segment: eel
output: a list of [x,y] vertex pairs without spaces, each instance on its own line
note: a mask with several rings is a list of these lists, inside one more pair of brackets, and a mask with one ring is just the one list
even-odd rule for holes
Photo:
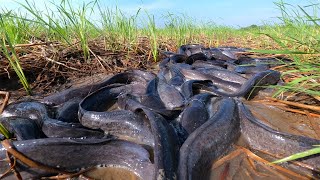
[[179,54],[183,54],[189,56],[193,54],[195,54],[203,51],[201,50],[205,48],[201,45],[197,44],[186,44],[188,45],[183,45],[179,47],[178,52]]
[[240,88],[233,92],[232,93],[228,92],[221,91],[220,89],[216,88],[217,89],[212,89],[212,92],[221,96],[230,97],[242,97],[251,98],[261,89],[265,86],[277,84],[280,79],[280,75],[281,76],[280,72],[272,70],[266,70],[268,71],[263,71],[254,75],[250,78],[244,83],[242,84]]
[[144,95],[138,96],[138,101],[145,106],[159,113],[164,116],[170,118],[175,117],[182,111],[178,109],[172,110],[167,109],[164,103],[161,99],[160,97],[157,89],[158,85],[158,79],[156,78],[149,82],[147,87],[146,94]]
[[188,58],[188,56],[183,54],[180,54],[174,53],[172,54],[168,57],[163,60],[159,63],[159,68],[162,69],[166,67],[170,64],[182,63],[186,61]]
[[[149,104],[154,102],[150,102],[146,99],[144,99],[148,101],[147,103],[145,100],[144,104],[139,101],[140,97],[136,97],[130,94],[123,94],[118,97],[118,99],[117,103],[120,109],[133,111],[133,112],[140,108],[147,108],[157,113],[158,113],[167,118],[170,119],[169,117],[172,117],[177,115],[181,112],[179,111],[172,111],[165,108],[164,106],[156,108],[152,108],[153,106],[152,107],[148,106]],[[153,99],[148,99],[151,100]],[[160,99],[159,100],[160,102]]]
[[[213,89],[211,91],[215,94],[226,97],[240,97],[242,96],[247,97],[251,97],[262,88],[261,86],[274,85],[280,80],[281,73],[277,71],[271,70],[264,71],[256,74],[243,83],[242,84],[224,80],[215,76],[213,76],[206,74],[193,70],[191,70],[181,69],[181,71],[185,76],[187,79],[208,80],[212,81],[213,85],[217,88],[211,88]],[[259,86],[261,87],[255,87],[255,86]],[[249,91],[253,90],[251,93]]]
[[178,179],[182,180],[201,179],[208,179],[208,173],[213,161],[217,160],[220,156],[224,155],[231,146],[238,138],[240,135],[240,124],[239,120],[237,107],[235,101],[231,98],[224,98],[218,101],[220,102],[214,104],[214,109],[216,109],[214,115],[211,117],[203,124],[193,132],[189,136],[183,144],[180,149],[179,158],[178,175]]
[[181,114],[180,122],[183,128],[190,134],[198,128],[208,120],[209,116],[210,115],[208,111],[211,104],[211,101],[210,101],[213,96],[214,95],[206,93],[203,93],[196,95],[191,98]]
[[72,123],[76,123],[79,122],[78,117],[78,112],[79,104],[82,99],[82,98],[77,97],[79,98],[75,98],[71,99],[64,103],[56,107],[56,113],[55,118],[60,121]]
[[118,88],[114,88],[106,87],[102,88],[95,92],[91,94],[82,100],[79,105],[79,120],[82,125],[89,128],[94,129],[98,129],[102,130],[107,134],[115,136],[126,140],[131,141],[151,147],[155,146],[154,145],[154,140],[147,122],[138,117],[134,112],[127,110],[123,110],[119,109],[111,110],[110,109],[117,101],[119,94],[124,93],[121,86]]
[[[120,96],[118,100],[119,107],[124,110],[119,110],[112,112],[93,112],[91,107],[96,107],[96,105],[90,104],[90,101],[95,104],[100,102],[90,100],[91,97],[89,96],[85,98],[83,103],[80,104],[80,116],[82,124],[91,128],[99,128],[107,132],[112,135],[118,136],[120,138],[144,145],[148,150],[153,149],[155,169],[155,179],[175,179],[176,176],[178,147],[176,147],[177,143],[173,131],[166,120],[160,115],[147,108],[136,100],[129,94],[125,94]],[[104,95],[98,96],[107,98],[108,94],[104,92]],[[101,102],[105,102],[106,99],[101,98]],[[117,123],[117,125],[113,125],[112,122]],[[106,91],[108,89],[100,89]]]
[[209,50],[207,50],[208,57],[213,60],[222,60],[226,61],[227,60],[234,59],[235,57],[232,53],[228,52],[226,52],[226,51],[219,48],[209,48]]
[[241,74],[245,74],[247,76],[251,74],[259,73],[259,72],[268,70],[269,68],[269,66],[267,65],[245,65],[243,66],[235,66],[237,67],[233,70],[237,73]]
[[235,72],[229,71],[225,69],[209,68],[197,68],[196,70],[205,74],[210,74],[208,75],[214,76],[227,81],[241,84],[245,83],[247,80],[247,78],[245,78],[239,74]]
[[241,86],[241,84],[239,83],[232,82],[225,80],[221,78],[215,77],[215,76],[203,73],[196,70],[193,70],[182,68],[180,70],[187,80],[208,80],[212,81],[213,85],[217,86],[218,88],[222,88],[223,90],[228,91],[234,92],[238,90]]
[[[121,140],[107,139],[76,139],[54,138],[43,138],[45,139],[40,139],[16,141],[11,142],[6,139],[6,147],[4,144],[0,145],[0,173],[4,179],[14,179],[15,177],[12,171],[5,175],[3,174],[11,167],[7,159],[7,151],[15,157],[19,159],[14,167],[17,172],[19,172],[23,179],[39,179],[44,176],[49,176],[56,175],[60,171],[69,174],[75,173],[84,168],[88,168],[96,166],[116,167],[126,169],[132,172],[142,179],[153,179],[154,175],[154,166],[150,160],[150,153],[141,146],[137,144]],[[37,163],[50,168],[41,168],[29,167],[22,159],[18,158],[18,153],[22,154],[26,157]],[[12,150],[16,150],[18,152],[12,152]]]
[[[46,137],[54,137],[77,138],[100,138],[105,136],[103,132],[86,128],[79,123],[72,123],[60,121],[53,118],[55,112],[51,112],[53,108],[51,108],[47,105],[36,101],[27,101],[23,102],[18,102],[8,105],[4,111],[1,115],[2,118],[15,117],[34,120],[33,121],[41,131]],[[19,132],[16,133],[19,134]]]
[[[251,148],[272,154],[281,155],[279,156],[285,157],[296,153],[305,151],[314,148],[314,145],[320,145],[320,140],[315,139],[303,136],[295,135],[282,132],[276,130],[265,124],[261,121],[253,116],[249,109],[245,106],[242,102],[238,101],[239,112],[240,116],[241,132],[244,138]],[[320,172],[320,154],[311,156],[302,159],[301,162],[311,165],[316,171]]]
[[227,68],[227,64],[225,64],[225,61],[221,60],[208,60],[204,61],[202,60],[199,60],[195,61],[192,65],[192,67],[197,68],[213,68],[217,69],[226,70]]
[[0,118],[0,122],[9,132],[12,135],[18,140],[37,139],[42,138],[46,137],[45,136],[38,125],[35,121],[29,118],[24,118],[12,116],[13,117],[4,117]]
[[160,115],[152,111],[147,108],[141,108],[136,110],[141,116],[148,120],[154,137],[155,145],[153,149],[154,155],[154,159],[155,175],[154,179],[159,179],[173,180],[177,179],[178,157],[179,148],[178,144],[178,140],[172,128],[164,118]]
[[138,70],[134,70],[126,72],[117,74],[109,78],[108,79],[95,84],[92,84],[74,88],[71,88],[44,98],[43,98],[41,102],[52,105],[58,105],[63,103],[71,99],[76,98],[83,98],[89,94],[105,86],[107,86],[113,84],[126,84],[135,83],[144,84],[146,85],[148,81],[154,78],[153,74],[149,72]]
[[184,99],[182,95],[173,85],[169,85],[166,81],[164,77],[160,77],[158,78],[157,79],[157,91],[161,100],[167,109],[172,110],[177,109],[181,109],[184,105]]
[[207,60],[207,56],[203,53],[201,52],[197,52],[199,53],[192,54],[189,56],[188,57],[185,61],[186,64],[190,64],[191,65],[195,62],[199,60]]
[[209,80],[189,80],[182,84],[181,88],[181,92],[185,99],[188,100],[198,93],[202,90],[207,91],[211,91],[211,87],[213,86],[212,82]]
[[43,121],[45,119],[50,118],[48,117],[54,113],[50,112],[49,107],[46,105],[42,103],[35,101],[23,101],[21,102],[17,102],[9,104],[4,110],[0,117],[11,117],[16,116],[14,117],[28,118],[33,120],[36,121],[39,127],[42,127]]
[[55,138],[103,138],[107,136],[104,132],[98,129],[91,129],[86,127],[79,123],[68,123],[54,119],[46,119],[43,124],[41,129],[44,134],[48,137]]

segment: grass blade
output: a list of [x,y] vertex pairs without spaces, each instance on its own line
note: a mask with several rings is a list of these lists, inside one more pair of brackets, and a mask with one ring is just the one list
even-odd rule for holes
[[[11,42],[11,40],[6,30],[6,26],[5,25],[1,13],[0,16],[0,26],[2,30],[1,32],[2,36],[1,40],[0,41],[3,54],[4,53],[6,57],[9,61],[11,67],[13,68],[17,75],[21,83],[26,91],[28,95],[31,95],[31,89],[27,80],[25,76],[21,66],[19,62],[19,59],[13,46]],[[9,47],[10,48],[7,47],[6,42],[8,43]],[[9,48],[10,50],[12,54],[11,56],[9,50]]]
[[281,163],[290,161],[302,158],[316,154],[319,154],[320,152],[320,147],[316,147],[318,148],[315,148],[302,152],[294,154],[290,156],[286,157],[285,158],[274,161],[271,163]]

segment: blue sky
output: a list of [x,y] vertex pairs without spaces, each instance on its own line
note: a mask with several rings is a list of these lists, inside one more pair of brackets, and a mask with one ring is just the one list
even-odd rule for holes
[[[101,6],[113,8],[116,6],[125,13],[129,15],[135,14],[140,7],[143,11],[142,12],[146,11],[151,14],[155,15],[156,22],[160,25],[164,23],[163,16],[169,13],[180,15],[185,15],[192,18],[196,22],[213,22],[220,25],[226,25],[236,27],[243,27],[255,24],[260,25],[266,22],[278,22],[276,17],[280,16],[280,12],[274,4],[274,0],[204,0],[200,1],[190,0],[159,0],[155,1],[147,0],[100,0]],[[4,8],[16,10],[19,7],[15,1],[24,2],[24,0],[0,0],[0,9]],[[35,0],[36,6],[40,9],[44,9],[45,2],[50,7],[50,2],[61,2],[58,0],[53,0],[49,1],[43,0]],[[285,0],[285,2],[295,5],[306,5],[311,4],[306,0]],[[74,3],[91,2],[88,0],[73,0]]]

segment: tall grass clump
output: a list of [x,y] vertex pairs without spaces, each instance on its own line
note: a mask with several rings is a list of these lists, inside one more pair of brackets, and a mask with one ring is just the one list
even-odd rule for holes
[[5,26],[9,23],[5,23],[3,18],[1,14],[0,15],[0,32],[1,40],[0,38],[1,48],[1,52],[3,52],[5,56],[8,60],[10,65],[14,70],[18,77],[21,83],[26,91],[28,95],[31,95],[31,89],[27,80],[25,76],[22,68],[19,61],[19,58],[14,48],[14,45],[11,38],[14,38],[14,36],[9,36],[8,30],[9,32],[11,28],[10,26]]
[[79,43],[82,50],[84,59],[89,59],[90,53],[88,44],[88,40],[97,29],[94,24],[88,18],[93,12],[93,8],[97,5],[97,0],[91,1],[84,3],[79,7],[75,6],[70,2],[73,0],[61,0],[60,4],[56,4],[52,3],[55,9],[51,9],[46,6],[46,12],[41,11],[36,8],[35,2],[31,3],[29,0],[25,0],[25,3],[19,3],[22,7],[30,13],[34,18],[34,20],[29,19],[30,21],[34,21],[44,26],[47,31],[46,36],[54,38],[56,40],[61,40],[70,45]]
[[[269,53],[286,54],[294,61],[288,65],[282,75],[291,78],[285,85],[275,87],[279,89],[274,96],[278,96],[284,92],[301,93],[309,94],[317,99],[320,97],[320,55],[320,32],[318,12],[319,12],[319,4],[312,4],[304,6],[294,6],[281,0],[281,1],[275,3],[281,12],[281,17],[279,17],[282,23],[270,28],[265,34],[277,43],[282,49],[273,51],[268,50],[256,51],[257,52]],[[298,159],[320,153],[320,148],[318,147],[289,156],[273,162],[274,163],[280,163]]]
[[224,42],[225,42],[230,38],[232,38],[235,42],[239,41],[239,45],[242,40],[246,41],[247,36],[252,32],[247,31],[245,32],[241,30],[229,26],[219,25],[213,23],[212,25],[206,26],[203,27],[205,34],[207,34],[208,40],[210,40],[210,42],[209,46],[219,46]]
[[[70,38],[67,29],[68,27],[62,25],[61,23],[56,16],[56,13],[52,10],[48,8],[46,4],[45,3],[46,8],[46,12],[40,11],[35,4],[35,1],[31,2],[27,0],[25,0],[25,3],[17,2],[17,3],[29,13],[29,18],[24,20],[29,21],[31,21],[37,23],[41,26],[43,27],[45,33],[44,35],[48,41],[53,40],[55,40],[66,43],[71,46],[71,36]],[[16,17],[18,19],[22,17]]]
[[27,16],[27,15],[18,14],[15,12],[6,9],[2,9],[2,21],[8,36],[10,39],[12,44],[19,44],[28,43],[31,38],[36,34],[38,28],[39,28],[34,22],[25,20]]
[[[91,29],[95,29],[95,25],[89,21],[86,17],[93,13],[93,8],[97,2],[96,0],[95,1],[91,1],[87,3],[83,3],[81,7],[75,9],[71,3],[69,2],[72,0],[62,0],[60,4],[61,5],[55,5],[58,10],[61,20],[65,26],[65,27],[69,27],[73,33],[74,33],[76,38],[80,43],[84,58],[88,60],[90,56],[90,53],[88,43],[88,39],[92,33]],[[88,9],[90,11],[88,15],[87,13]]]
[[276,96],[286,92],[298,93],[303,92],[312,96],[320,96],[320,56],[320,32],[318,12],[319,12],[319,4],[314,4],[303,6],[294,6],[283,1],[280,1],[275,3],[275,4],[281,12],[281,17],[279,17],[281,23],[268,28],[262,33],[264,34],[272,39],[280,46],[281,50],[272,51],[272,50],[255,51],[257,52],[268,53],[287,54],[294,61],[288,65],[283,75],[292,78],[286,85],[276,87],[279,89],[275,95]]
[[162,36],[163,37],[173,40],[177,44],[173,44],[177,47],[184,44],[193,43],[197,43],[212,47],[213,46],[219,46],[223,42],[225,42],[229,38],[242,37],[242,34],[244,39],[246,35],[247,37],[248,32],[244,32],[236,29],[233,27],[222,25],[218,25],[213,22],[198,22],[193,18],[183,14],[178,15],[170,13],[168,13],[162,17],[165,19],[165,28],[159,29]]
[[157,30],[155,22],[154,16],[147,13],[148,21],[147,27],[147,31],[150,41],[151,51],[154,61],[157,61],[158,54],[158,50],[157,35]]
[[123,45],[130,50],[131,46],[135,45],[136,42],[138,37],[138,27],[137,25],[138,17],[140,13],[140,9],[133,15],[128,17],[117,7],[113,8],[115,9],[109,8],[102,8],[100,4],[98,3],[97,5],[102,21],[101,20],[102,28],[101,34],[107,39],[105,43],[105,45],[115,51],[117,50],[121,50],[123,49]]
[[191,41],[191,37],[196,35],[196,33],[193,33],[195,29],[196,26],[192,23],[192,18],[190,18],[184,15],[176,15],[171,13],[167,13],[167,15],[163,16],[167,21],[165,24],[165,29],[164,27],[163,35],[170,38],[171,39],[176,41],[177,42],[176,46],[179,46],[187,43]]

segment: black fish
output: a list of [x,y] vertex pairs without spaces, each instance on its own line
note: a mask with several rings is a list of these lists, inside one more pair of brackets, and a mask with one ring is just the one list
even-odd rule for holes
[[211,104],[211,99],[213,95],[206,93],[203,93],[196,95],[191,98],[181,114],[180,122],[183,128],[190,134],[198,128],[207,121],[209,117],[209,113],[208,111]]
[[[123,168],[132,172],[142,179],[152,179],[154,176],[154,166],[150,160],[150,154],[141,146],[131,142],[109,139],[90,139],[90,141],[81,139],[74,140],[61,138],[47,138],[43,139],[16,141],[12,142],[11,149],[14,149],[36,162],[56,170],[66,172],[70,174],[78,171],[82,168],[88,168],[101,165],[105,166]],[[51,170],[51,172],[35,168],[30,168],[23,164],[22,161],[17,161],[15,168],[21,175],[23,179],[39,179],[44,176],[56,175],[58,172]],[[0,144],[0,173],[2,174],[10,168],[6,155],[6,147]],[[14,175],[13,172],[9,172],[3,179],[13,179]]]
[[195,54],[201,52],[203,52],[201,51],[205,48],[201,45],[197,44],[189,44],[185,45],[180,46],[179,50],[178,48],[178,53],[181,54],[183,54],[189,56],[193,54]]
[[79,123],[72,123],[60,121],[53,118],[55,113],[50,111],[54,108],[51,108],[44,104],[39,102],[33,101],[27,101],[25,102],[19,102],[9,105],[5,110],[1,116],[4,117],[17,117],[21,118],[32,119],[37,125],[41,130],[41,134],[45,134],[46,137],[54,137],[77,138],[92,138],[104,137],[104,133],[94,130],[88,129],[84,127]]
[[41,101],[45,103],[52,105],[58,105],[63,103],[69,100],[69,99],[78,98],[83,98],[89,94],[103,87],[114,84],[122,84],[124,85],[132,83],[147,84],[147,82],[154,78],[153,74],[149,72],[137,70],[133,70],[126,72],[117,74],[113,76],[108,79],[98,83],[84,86],[81,87],[68,89],[59,93],[46,97]]
[[178,175],[179,179],[183,180],[200,179],[206,179],[212,162],[216,160],[225,153],[238,138],[240,135],[240,123],[239,123],[237,107],[234,100],[230,98],[223,98],[219,103],[218,108],[214,115],[206,122],[193,132],[189,136],[182,146],[180,150],[179,162]]
[[4,117],[0,118],[0,122],[10,133],[12,135],[18,140],[36,139],[40,138],[44,138],[45,136],[42,132],[40,127],[39,126],[36,122],[36,121],[29,118],[25,118],[17,117],[11,116],[13,117]]
[[[238,102],[239,111],[241,123],[241,131],[244,138],[249,144],[251,148],[272,154],[277,154],[285,157],[296,153],[305,151],[314,148],[313,144],[314,145],[320,145],[320,140],[310,138],[286,133],[277,131],[268,126],[258,119],[254,117],[250,111],[242,102]],[[319,174],[320,168],[320,154],[316,155],[305,158],[301,161],[312,166]]]
[[168,123],[161,115],[157,114],[146,108],[141,108],[139,114],[145,116],[149,121],[154,138],[155,143],[154,150],[155,179],[162,179],[173,180],[177,179],[178,155],[179,149],[177,137],[176,137],[172,128]]
[[229,97],[241,97],[252,98],[258,91],[266,86],[276,84],[280,79],[280,72],[272,70],[268,70],[256,74],[249,79],[244,83],[237,90],[232,93],[222,91],[217,88],[211,92],[219,95]]
[[144,121],[140,118],[132,111],[115,109],[116,110],[109,110],[110,107],[116,103],[119,95],[123,92],[122,87],[116,88],[105,87],[91,94],[85,98],[81,102],[79,106],[79,120],[83,126],[93,129],[101,129],[107,134],[113,135],[123,139],[146,145],[152,147],[154,146],[154,142],[148,122]]
[[157,91],[161,100],[164,104],[167,109],[169,110],[173,110],[182,108],[184,104],[184,99],[180,92],[174,87],[176,86],[169,85],[163,77],[160,77],[156,80],[158,81],[157,86]]
[[188,81],[187,81],[183,84],[182,84],[181,88],[181,92],[186,100],[188,100],[195,95],[201,92],[202,91],[210,92],[211,93],[213,86],[212,82],[209,80],[190,80]]

